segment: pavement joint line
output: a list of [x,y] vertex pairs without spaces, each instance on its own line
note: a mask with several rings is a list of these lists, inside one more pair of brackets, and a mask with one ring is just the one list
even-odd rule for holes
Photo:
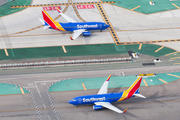
[[168,83],[160,78],[159,79],[159,80],[165,83],[166,84]]
[[175,58],[170,58],[172,61],[172,59],[176,59],[180,58],[180,57],[173,57]]
[[84,83],[82,83],[82,85],[85,91],[86,90],[87,90]]
[[146,87],[147,86],[148,86],[147,82],[143,79],[143,81]]
[[132,11],[140,7],[140,5],[136,7],[130,10]]
[[164,49],[164,46],[161,47],[154,52],[156,52],[160,51],[163,47]]
[[4,49],[6,56],[9,56],[7,49]]
[[166,74],[172,76],[179,78],[180,78],[180,76],[175,75],[171,74]]
[[65,48],[65,46],[62,46],[64,53],[68,53],[67,52]]
[[21,93],[24,94],[25,94],[23,89],[24,88],[20,87]]
[[141,50],[142,44],[139,44],[139,50]]
[[172,4],[172,5],[179,9],[180,9],[180,7],[179,7],[173,3]]
[[173,54],[178,53],[178,51],[174,52],[164,55],[167,56]]

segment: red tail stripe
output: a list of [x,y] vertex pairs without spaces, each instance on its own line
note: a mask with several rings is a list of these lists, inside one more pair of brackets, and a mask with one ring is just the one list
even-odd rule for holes
[[43,10],[42,12],[44,20],[47,22],[48,26],[49,24],[52,28],[56,29],[56,26],[50,19],[44,12]]
[[128,95],[127,98],[130,98],[136,91],[140,86],[142,78],[142,76],[140,79],[131,90],[130,90]]

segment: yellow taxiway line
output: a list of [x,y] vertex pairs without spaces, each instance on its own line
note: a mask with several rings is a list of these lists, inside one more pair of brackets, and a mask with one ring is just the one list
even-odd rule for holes
[[20,87],[21,93],[24,94],[25,94],[23,89],[24,88]]
[[146,87],[147,86],[148,86],[147,82],[143,79],[143,81]]
[[167,56],[173,54],[178,53],[178,51],[174,52],[164,55]]
[[176,59],[180,58],[180,57],[173,57],[175,58],[171,58],[172,61],[172,59]]
[[140,5],[136,7],[130,10],[132,11],[140,7]]
[[85,91],[86,90],[87,90],[83,82],[82,85]]
[[177,8],[180,9],[180,7],[179,7],[173,3],[171,4],[173,5]]
[[7,49],[4,49],[6,56],[9,56]]
[[64,53],[68,53],[67,52],[65,48],[65,46],[62,46]]
[[168,83],[160,78],[159,79],[159,80],[165,83],[166,84]]
[[163,47],[164,49],[164,46],[161,47],[154,52],[156,52],[160,51]]
[[180,64],[180,63],[173,63],[173,65],[177,65]]
[[175,75],[171,74],[166,74],[172,76],[179,78],[180,78],[180,76]]
[[139,44],[139,50],[141,50],[142,44]]

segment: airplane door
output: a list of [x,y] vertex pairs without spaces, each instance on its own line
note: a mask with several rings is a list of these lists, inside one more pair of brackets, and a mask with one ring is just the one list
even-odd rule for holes
[[82,103],[82,99],[80,98],[78,99],[79,103]]
[[102,27],[102,24],[99,25],[101,30]]

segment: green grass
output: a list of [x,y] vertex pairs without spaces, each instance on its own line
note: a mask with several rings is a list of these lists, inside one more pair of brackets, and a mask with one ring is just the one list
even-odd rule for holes
[[[107,77],[103,77],[85,78],[80,78],[67,80],[58,82],[52,85],[49,89],[50,92],[59,91],[65,91],[80,90],[84,90],[83,86],[82,88],[82,83],[84,83],[84,84],[87,89],[87,90],[92,89],[100,89],[102,85],[107,78],[108,76]],[[135,75],[130,75],[132,76],[125,76],[127,77],[121,76],[112,76],[110,80],[108,88],[117,88],[126,87],[130,87],[132,84],[137,78]],[[168,73],[160,73],[155,76],[143,78],[149,86],[165,84],[165,83],[159,80],[159,78],[167,82],[171,82],[180,79],[180,78],[168,75],[166,74]],[[180,72],[177,72],[173,73],[169,73],[175,75],[180,76]],[[144,82],[142,80],[141,85],[141,86],[145,86]]]
[[[180,1],[176,1],[162,0],[152,0],[155,3],[155,5],[150,5],[149,3],[151,0],[114,0],[116,3],[113,3],[113,5],[119,6],[130,10],[140,5],[141,6],[133,11],[135,11],[140,12],[145,14],[149,14],[159,12],[170,10],[177,9],[173,4],[172,6],[172,3],[177,4],[175,5],[180,6]],[[106,1],[108,0],[104,0],[102,1]]]
[[137,52],[141,54],[151,55],[149,56],[159,57],[169,53],[175,52],[176,51],[166,47],[157,52],[154,51],[161,47],[162,46],[150,44],[143,44],[141,50],[137,49],[139,48],[139,45],[138,44],[130,45],[123,45],[124,49],[124,50],[119,51],[114,44],[97,44],[93,45],[85,45],[69,46],[65,46],[67,53],[64,53],[64,52],[61,46],[51,47],[47,47],[29,48],[9,49],[7,49],[9,56],[6,56],[6,55],[3,49],[0,50],[0,60],[22,59],[39,58],[61,57],[77,56],[81,56],[100,55],[121,54],[128,54],[128,50],[129,51]]
[[11,8],[11,6],[24,5],[30,5],[32,0],[8,0],[6,4],[0,6],[0,17],[14,13],[22,10],[26,8]]
[[[14,94],[22,94],[19,86],[14,85],[10,84],[0,83],[0,95]],[[24,91],[24,93],[29,93],[27,90],[23,89]]]

